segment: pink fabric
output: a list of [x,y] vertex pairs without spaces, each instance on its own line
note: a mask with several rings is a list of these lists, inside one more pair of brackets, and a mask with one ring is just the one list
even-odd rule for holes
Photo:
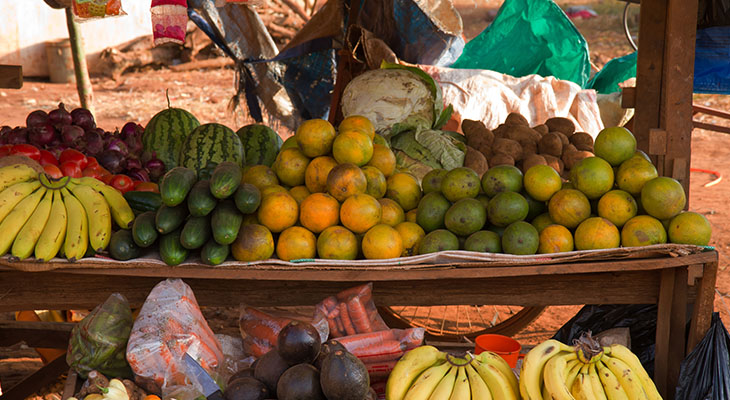
[[159,45],[170,42],[180,44],[184,44],[186,32],[186,27],[188,19],[187,14],[187,4],[186,0],[152,0],[151,15],[153,30],[154,45]]
[[152,0],[151,7],[154,7],[164,5],[175,5],[182,6],[187,8],[187,0]]

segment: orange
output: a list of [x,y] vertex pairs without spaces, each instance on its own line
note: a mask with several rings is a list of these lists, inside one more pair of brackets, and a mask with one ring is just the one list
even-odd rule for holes
[[251,214],[245,214],[243,215],[243,219],[241,225],[258,224],[259,224],[256,214],[257,213],[253,213]]
[[343,226],[355,233],[364,233],[380,222],[382,214],[382,208],[379,202],[374,198],[366,194],[356,194],[345,200],[340,208],[340,220]]
[[358,167],[353,164],[339,164],[331,170],[327,177],[327,192],[340,202],[355,194],[365,193],[367,188],[367,178],[363,171]]
[[295,135],[293,135],[284,140],[284,141],[279,150],[280,152],[287,149],[292,148],[299,148],[296,139]]
[[673,243],[688,244],[707,246],[711,238],[712,228],[706,217],[695,212],[683,212],[676,216],[670,221],[668,231],[669,240]]
[[454,202],[464,198],[475,198],[478,194],[481,188],[481,182],[478,174],[468,167],[461,167],[450,170],[442,180],[440,189],[442,193],[449,201]]
[[339,224],[339,217],[340,205],[335,198],[325,193],[314,193],[303,200],[300,206],[300,213],[299,218],[302,225],[314,233],[318,233],[331,226]]
[[488,169],[483,175],[481,179],[481,185],[484,192],[489,198],[494,197],[498,192],[509,191],[520,192],[523,187],[523,173],[517,167],[510,165],[500,165]]
[[531,223],[537,230],[539,234],[545,227],[555,224],[553,220],[550,218],[550,214],[547,212],[544,213],[539,215],[532,220]]
[[352,163],[358,166],[362,166],[369,162],[373,156],[373,143],[371,138],[366,134],[356,130],[341,131],[335,138],[332,148],[333,157],[340,163]]
[[417,221],[417,208],[409,211],[405,213],[406,221],[409,222],[416,223]]
[[357,258],[359,246],[357,238],[352,232],[341,226],[333,226],[324,230],[319,236],[317,240],[317,249],[318,257],[324,259],[332,259],[353,260]]
[[403,251],[401,256],[412,256],[418,254],[418,248],[423,237],[425,237],[425,231],[416,223],[406,221],[398,224],[394,227],[401,237],[403,245]]
[[621,238],[622,246],[627,247],[635,247],[666,243],[667,239],[667,234],[662,222],[653,217],[646,215],[639,215],[627,221],[623,227],[621,233]]
[[394,200],[402,207],[404,211],[409,211],[417,207],[422,195],[421,189],[417,179],[408,173],[399,172],[394,174],[387,178],[387,184],[386,197]]
[[448,171],[444,169],[433,169],[427,173],[422,179],[422,189],[425,194],[432,192],[440,192],[443,179],[446,175]]
[[257,217],[260,223],[273,232],[280,232],[296,224],[299,214],[299,207],[295,199],[287,192],[276,192],[263,197],[257,213]]
[[637,203],[631,194],[622,190],[612,190],[602,196],[598,202],[597,211],[599,216],[607,219],[619,228],[623,226],[627,221],[637,215],[638,209]]
[[547,165],[535,165],[528,170],[524,175],[523,182],[524,187],[528,194],[534,199],[538,201],[548,201],[552,195],[559,191],[562,187],[562,180],[559,174],[551,167]]
[[367,164],[368,165],[378,168],[383,174],[386,178],[393,174],[395,170],[396,164],[396,159],[394,153],[386,146],[379,144],[373,144],[373,156]]
[[367,231],[362,240],[362,252],[366,259],[387,259],[400,257],[404,249],[403,242],[397,230],[390,226],[385,224],[378,224]]
[[548,204],[548,210],[550,218],[556,223],[571,229],[577,227],[583,221],[589,217],[591,213],[591,206],[586,196],[580,191],[573,189],[562,189],[552,196]]
[[297,204],[301,204],[301,203],[305,198],[311,194],[307,187],[302,185],[303,186],[296,186],[290,189],[289,192],[294,198],[297,202]]
[[280,192],[284,192],[288,193],[287,189],[282,186],[277,184],[278,185],[272,185],[263,187],[261,190],[261,195],[262,199],[270,194]]
[[391,226],[395,226],[400,223],[405,221],[405,214],[402,208],[398,203],[391,199],[385,198],[381,198],[377,200],[380,204],[382,209],[382,214],[381,218],[380,223],[385,224]]
[[338,131],[341,132],[348,130],[357,130],[367,134],[371,139],[375,139],[375,130],[373,125],[371,121],[367,118],[363,116],[357,115],[350,115],[341,122],[338,127]]
[[327,121],[322,119],[313,119],[304,122],[300,125],[295,134],[296,143],[305,156],[312,158],[328,154],[331,150],[336,135],[334,127]]
[[586,250],[616,248],[620,246],[621,240],[621,236],[616,226],[607,219],[599,217],[593,217],[585,220],[576,228],[574,236],[574,242],[576,250]]
[[646,213],[660,220],[669,219],[679,214],[684,208],[686,204],[686,196],[682,185],[675,179],[668,177],[657,177],[645,183],[641,190],[641,204]]
[[572,251],[574,247],[573,235],[568,229],[561,225],[554,224],[546,227],[540,232],[539,241],[538,253],[555,253]]
[[330,172],[338,164],[334,158],[327,156],[321,156],[313,159],[307,166],[305,172],[305,184],[309,191],[313,193],[326,191],[326,186],[327,178]]
[[245,170],[242,176],[241,183],[248,183],[254,185],[260,190],[267,186],[278,185],[279,181],[274,171],[266,165],[254,165]]
[[615,179],[619,188],[635,196],[640,194],[645,183],[657,177],[658,173],[656,167],[649,161],[640,156],[635,156],[621,163],[617,171]]
[[279,153],[272,167],[278,178],[281,183],[292,187],[302,185],[305,183],[305,174],[306,168],[310,161],[303,153],[300,149],[294,148],[290,148]]
[[276,250],[277,257],[282,260],[286,261],[302,259],[313,259],[316,255],[316,242],[315,235],[307,229],[297,226],[293,226],[283,231],[277,239]]
[[598,157],[602,158],[613,166],[618,166],[623,162],[634,156],[636,149],[636,140],[634,136],[628,129],[621,127],[610,127],[604,129],[599,133],[594,142],[594,154]]
[[598,157],[588,157],[578,162],[570,171],[570,180],[574,187],[584,193],[590,199],[597,199],[613,188],[614,182],[614,171],[610,164],[604,160]]
[[264,226],[256,224],[241,225],[237,238],[231,245],[231,253],[236,260],[249,262],[270,259],[274,252],[274,241],[271,232]]
[[381,198],[385,195],[387,187],[386,178],[380,170],[375,167],[371,166],[365,166],[361,168],[366,177],[367,182],[367,186],[366,193],[376,198]]

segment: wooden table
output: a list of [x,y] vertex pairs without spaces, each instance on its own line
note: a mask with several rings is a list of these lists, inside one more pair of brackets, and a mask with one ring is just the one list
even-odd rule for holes
[[[208,306],[237,306],[242,302],[255,306],[287,306],[315,304],[328,295],[362,282],[374,282],[374,298],[378,305],[419,305],[488,304],[530,306],[600,304],[658,304],[656,343],[655,380],[665,399],[672,399],[680,366],[687,349],[693,348],[709,329],[713,307],[718,260],[716,250],[686,256],[594,262],[575,262],[549,265],[501,266],[472,264],[431,266],[423,269],[376,271],[357,268],[333,270],[296,269],[264,270],[253,266],[225,269],[200,266],[175,267],[88,269],[83,267],[39,273],[19,272],[4,266],[0,267],[0,311],[12,311],[24,309],[65,309],[92,308],[102,302],[113,292],[123,293],[133,306],[140,306],[153,286],[166,277],[183,278],[193,289],[200,304]],[[688,303],[694,303],[690,335],[685,345],[685,328]]]

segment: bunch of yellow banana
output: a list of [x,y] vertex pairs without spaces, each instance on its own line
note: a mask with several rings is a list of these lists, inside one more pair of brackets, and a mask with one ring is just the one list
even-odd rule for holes
[[499,356],[490,352],[484,352],[476,356],[468,354],[466,359],[453,357],[431,346],[421,346],[407,353],[395,366],[386,384],[386,400],[517,400],[519,396],[518,381],[508,364]]
[[55,181],[44,174],[39,174],[29,167],[20,164],[0,168],[0,242],[0,256],[10,252],[14,259],[26,259],[35,253],[35,259],[46,262],[62,252],[68,260],[74,261],[84,257],[88,248],[98,253],[108,246],[111,237],[112,217],[120,228],[127,229],[135,217],[130,207],[120,192],[93,178],[85,178],[73,179],[66,176]]
[[573,347],[551,339],[535,347],[526,355],[521,368],[519,387],[522,399],[539,400],[660,400],[661,398],[653,382],[642,366],[638,358],[626,347],[616,344],[606,347],[601,347],[596,343],[590,351],[579,344]]

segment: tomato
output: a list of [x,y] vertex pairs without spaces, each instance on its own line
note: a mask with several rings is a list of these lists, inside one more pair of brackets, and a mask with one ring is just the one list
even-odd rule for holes
[[134,190],[137,191],[145,191],[150,192],[159,193],[159,189],[157,184],[153,182],[148,182],[138,181],[135,185]]
[[12,155],[19,155],[26,156],[36,161],[39,161],[41,156],[40,150],[34,146],[27,144],[18,144],[12,146],[10,153]]
[[110,185],[118,190],[123,193],[131,190],[134,188],[134,184],[131,178],[125,175],[119,174],[118,175],[114,175],[109,184]]
[[40,150],[40,157],[39,162],[41,166],[49,165],[53,165],[58,166],[59,164],[58,160],[55,157],[52,153],[46,150]]
[[87,167],[88,163],[87,157],[82,153],[77,150],[73,149],[67,149],[62,152],[59,158],[59,162],[62,164],[66,162],[73,162],[77,164],[81,170]]
[[94,167],[99,165],[97,160],[96,158],[91,156],[88,156],[86,157],[88,162],[86,167]]
[[78,164],[74,162],[70,161],[66,161],[61,163],[60,168],[64,176],[68,176],[74,178],[82,178],[82,171]]
[[14,145],[3,145],[1,146],[0,147],[0,157],[3,157],[7,156],[11,154],[11,150],[13,146]]
[[107,185],[111,185],[111,183],[112,179],[116,176],[108,172],[109,171],[104,170],[99,178],[96,179],[98,179],[105,183]]
[[62,172],[59,168],[58,166],[51,164],[44,164],[43,168],[46,174],[50,176],[51,178],[58,179],[63,177],[64,176]]

